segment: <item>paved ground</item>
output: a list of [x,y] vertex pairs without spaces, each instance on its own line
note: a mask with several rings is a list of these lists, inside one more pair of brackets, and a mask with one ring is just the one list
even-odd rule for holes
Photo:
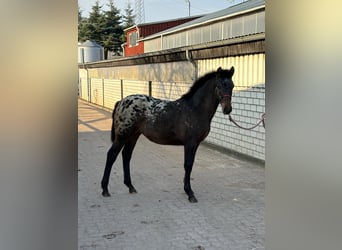
[[162,146],[153,143],[141,136],[134,151],[131,166],[132,181],[138,192],[137,194],[129,194],[128,189],[123,183],[121,154],[113,166],[109,187],[112,196],[108,198],[101,197],[100,183],[105,163],[106,153],[110,145],[110,137],[111,117],[110,113],[89,105],[83,101],[79,101],[79,146],[78,155],[79,159],[78,226],[78,233],[79,249],[90,249],[159,250],[170,249],[181,250],[185,249],[194,250],[222,249],[227,250],[264,250],[265,236],[264,209],[264,168],[259,165],[229,156],[202,145],[198,150],[192,174],[192,187],[198,200],[195,204],[189,203],[183,189],[183,148],[175,146]]

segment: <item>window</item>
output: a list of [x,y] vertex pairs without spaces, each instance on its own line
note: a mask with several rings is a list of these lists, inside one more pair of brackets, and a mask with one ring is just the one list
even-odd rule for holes
[[257,32],[265,32],[265,12],[263,11],[264,12],[257,13]]
[[239,17],[232,19],[232,38],[242,36],[243,34],[243,17]]
[[232,30],[231,25],[232,27],[232,22],[231,20],[227,20],[223,22],[223,39],[227,39],[232,37],[231,32]]
[[202,36],[201,43],[210,42],[211,37],[210,32],[210,26],[205,26],[201,28],[202,34]]
[[130,47],[138,45],[137,44],[138,33],[137,32],[133,32],[129,34],[129,45]]
[[217,24],[212,24],[211,27],[211,41],[217,41],[222,39],[222,23],[215,23]]
[[188,45],[200,44],[201,42],[201,34],[202,36],[201,28],[194,28],[196,29],[189,30],[188,37],[189,40],[188,41],[189,44]]
[[246,35],[258,33],[256,31],[256,27],[257,21],[256,23],[257,17],[257,15],[255,14],[250,15],[244,16],[244,31],[243,35]]

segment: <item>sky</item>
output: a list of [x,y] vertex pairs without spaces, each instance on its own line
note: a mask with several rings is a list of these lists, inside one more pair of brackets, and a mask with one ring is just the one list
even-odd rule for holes
[[[144,0],[145,16],[145,23],[178,18],[185,17],[189,15],[189,3],[185,0]],[[191,16],[195,15],[206,14],[220,10],[239,3],[244,0],[190,0],[190,12]],[[78,4],[82,12],[82,16],[88,17],[89,10],[91,12],[91,7],[95,4],[96,0],[78,0]],[[135,0],[114,0],[115,5],[121,12],[123,14],[123,10],[127,7],[127,3],[130,1],[132,8],[135,9]],[[99,0],[100,5],[103,5],[103,9],[104,11],[109,0]]]

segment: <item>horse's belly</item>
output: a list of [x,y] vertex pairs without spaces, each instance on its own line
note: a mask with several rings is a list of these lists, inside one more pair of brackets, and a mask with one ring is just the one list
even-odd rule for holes
[[145,128],[145,129],[143,132],[144,136],[148,138],[151,141],[159,144],[168,145],[183,145],[183,143],[177,135],[171,131],[169,131],[164,129],[150,128]]
[[155,143],[163,145],[183,145],[183,142],[177,139],[163,138],[156,138],[154,137],[146,136],[149,140]]

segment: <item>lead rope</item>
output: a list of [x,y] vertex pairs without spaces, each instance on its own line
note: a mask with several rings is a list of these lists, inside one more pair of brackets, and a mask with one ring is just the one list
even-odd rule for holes
[[242,129],[248,130],[252,130],[253,129],[262,123],[264,128],[265,128],[265,119],[266,113],[263,113],[261,116],[261,118],[259,122],[255,125],[249,128],[246,128],[241,126],[234,121],[230,114],[229,115],[229,120],[238,127]]

